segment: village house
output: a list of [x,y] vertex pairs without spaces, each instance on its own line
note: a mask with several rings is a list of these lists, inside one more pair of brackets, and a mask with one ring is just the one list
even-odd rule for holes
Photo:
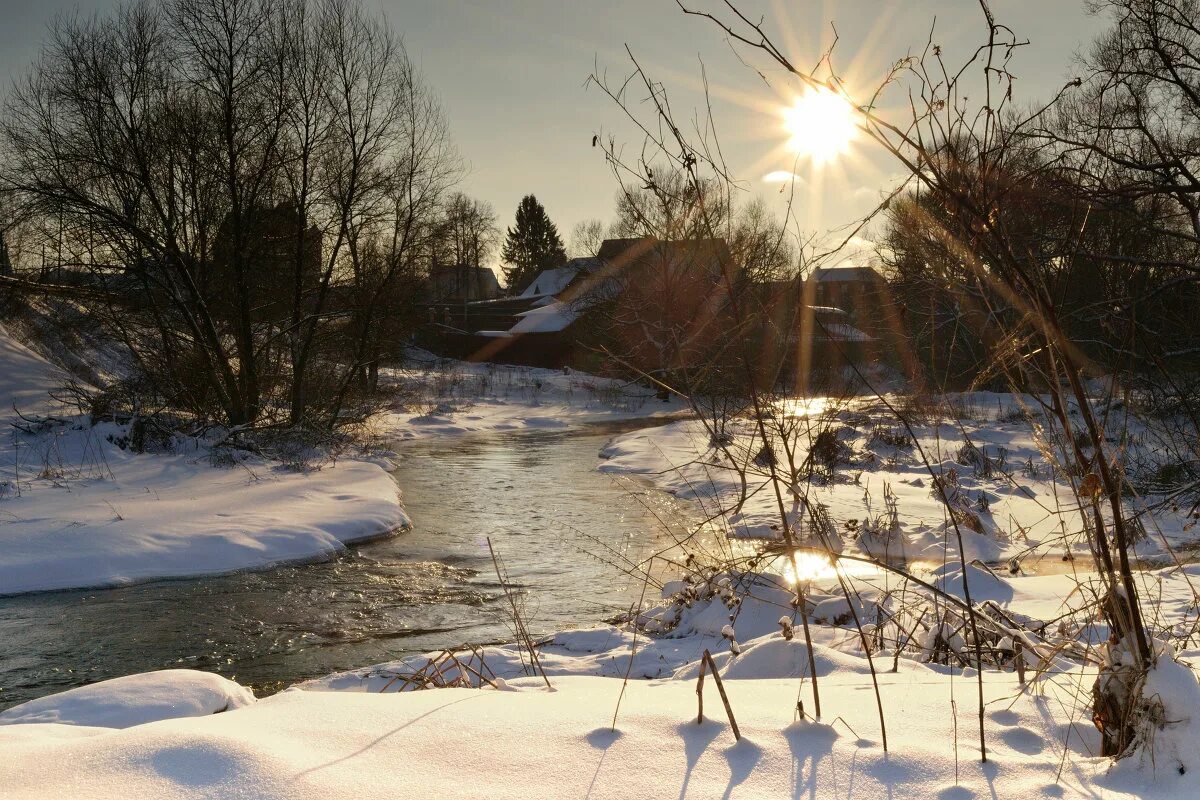
[[494,271],[486,266],[456,265],[434,265],[431,269],[426,283],[425,302],[433,304],[438,303],[459,303],[494,299],[500,297],[503,292]]
[[805,283],[804,303],[816,307],[836,308],[845,311],[851,324],[872,337],[881,337],[888,331],[886,315],[890,293],[886,281],[880,273],[871,267],[834,267],[816,269]]
[[[513,296],[447,305],[430,309],[430,323],[417,338],[423,346],[445,355],[476,360],[553,367],[570,365],[595,370],[605,368],[605,352],[619,353],[626,366],[657,375],[698,366],[718,352],[730,356],[726,332],[732,327],[727,290],[748,291],[757,320],[743,335],[752,337],[754,350],[766,362],[780,363],[782,378],[842,359],[867,357],[867,348],[877,338],[857,326],[858,314],[868,318],[878,272],[849,270],[846,276],[823,276],[820,282],[789,281],[751,287],[741,285],[742,276],[724,240],[665,241],[649,237],[605,240],[596,257],[575,259],[542,273]],[[811,303],[808,296],[821,286],[819,296],[832,299],[831,285],[855,312],[837,306]]]

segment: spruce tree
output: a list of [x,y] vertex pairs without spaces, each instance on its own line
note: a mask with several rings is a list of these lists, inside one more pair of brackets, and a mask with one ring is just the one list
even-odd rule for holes
[[507,287],[512,292],[523,290],[542,271],[562,266],[567,260],[564,246],[555,226],[546,213],[544,208],[532,194],[523,198],[517,209],[515,225],[507,229],[507,236],[502,253],[503,259],[509,266],[503,270]]

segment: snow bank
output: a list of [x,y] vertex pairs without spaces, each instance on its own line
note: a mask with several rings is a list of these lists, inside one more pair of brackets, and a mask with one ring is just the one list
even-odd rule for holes
[[10,336],[4,326],[0,325],[0,394],[0,420],[11,414],[14,407],[29,411],[42,412],[52,404],[48,392],[67,384],[70,379],[69,375],[46,361]]
[[[381,462],[347,459],[316,469],[296,469],[241,453],[215,453],[206,441],[177,437],[152,452],[133,453],[130,426],[107,423],[91,426],[86,419],[58,412],[62,420],[27,433],[10,427],[4,409],[0,409],[0,462],[6,465],[0,484],[0,595],[33,591],[118,585],[159,578],[205,575],[333,556],[352,542],[385,535],[408,524],[396,485]],[[0,331],[0,373],[5,394],[23,402],[23,409],[44,410],[47,389],[63,383],[66,376]]]
[[112,477],[89,476],[71,480],[37,480],[20,495],[2,501],[9,517],[0,528],[0,595],[71,588],[113,586],[159,578],[207,575],[331,557],[353,542],[383,536],[408,524],[393,479],[377,464],[347,461],[314,473],[293,472],[268,463],[221,469],[183,456],[133,455],[106,444],[94,443],[104,451]]
[[416,406],[379,415],[376,419],[378,436],[394,440],[555,427],[676,416],[690,412],[687,406],[677,399],[665,403],[655,398],[654,390],[624,381],[595,376],[572,369],[555,370],[496,364],[478,364],[441,359],[419,352],[413,356],[414,368],[402,370],[384,370],[383,379],[402,396],[423,398]]
[[[792,419],[797,486],[781,485],[791,526],[802,539],[811,521],[797,497],[825,508],[841,543],[857,554],[937,563],[979,560],[993,564],[1030,553],[1087,556],[1088,544],[1079,514],[1072,509],[1073,492],[1062,470],[1046,461],[1044,434],[1019,414],[1028,404],[1022,396],[976,394],[951,400],[980,416],[914,425],[919,449],[891,414],[863,400],[841,409],[820,407],[826,402],[819,399],[780,410]],[[603,451],[602,472],[639,475],[677,497],[703,504],[707,513],[725,510],[719,518],[729,538],[780,539],[779,512],[756,426],[744,419],[733,419],[724,427],[728,442],[716,445],[700,420],[686,420],[617,436]],[[1130,514],[1139,511],[1149,533],[1137,543],[1139,556],[1162,556],[1166,542],[1175,547],[1200,539],[1200,527],[1167,507],[1151,508],[1150,500],[1131,500]],[[836,445],[820,452],[835,455],[835,463],[807,472],[804,468],[820,436]],[[771,443],[782,474],[787,474],[786,449],[776,436]],[[731,513],[743,491],[749,498],[737,513]],[[946,483],[948,506],[935,482],[935,478]],[[1120,420],[1136,428],[1136,420]]]
[[247,689],[232,681],[212,673],[183,669],[171,669],[116,678],[36,699],[0,712],[0,725],[47,723],[121,729],[166,719],[203,716],[245,707],[255,702],[253,694]]
[[[1073,751],[1059,779],[1061,722],[1045,713],[1052,705],[1014,693],[1010,679],[988,683],[989,763],[981,766],[967,732],[976,724],[972,703],[953,703],[950,681],[916,682],[913,675],[881,673],[891,752],[884,752],[869,688],[860,673],[838,672],[821,681],[822,704],[832,724],[795,721],[798,684],[793,680],[729,681],[726,686],[743,738],[735,742],[711,682],[704,724],[696,724],[695,681],[633,682],[624,688],[615,730],[610,727],[622,684],[618,679],[578,677],[556,679],[553,693],[536,689],[533,681],[516,682],[514,691],[456,689],[381,694],[288,691],[234,712],[197,718],[171,720],[93,736],[64,738],[53,725],[0,727],[0,780],[6,799],[167,797],[178,798],[286,797],[301,800],[374,797],[505,798],[753,797],[772,798],[994,797],[1059,798],[1123,796],[1097,785],[1108,763]],[[1198,788],[1194,777],[1155,797],[1187,797]]]

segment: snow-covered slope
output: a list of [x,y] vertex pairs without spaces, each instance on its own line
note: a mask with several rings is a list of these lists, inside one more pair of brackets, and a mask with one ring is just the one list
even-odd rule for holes
[[24,411],[43,411],[51,402],[48,392],[67,383],[70,377],[64,372],[46,361],[11,336],[4,326],[0,323],[0,423],[12,416],[14,408]]
[[170,669],[115,678],[40,698],[0,712],[0,725],[32,724],[57,724],[120,729],[171,718],[203,716],[251,705],[256,700],[249,690],[232,681],[212,673],[185,669]]
[[[885,753],[868,682],[860,672],[840,671],[821,680],[826,724],[795,720],[797,680],[731,681],[725,685],[743,738],[736,742],[711,682],[704,723],[697,725],[695,681],[631,682],[623,691],[620,679],[588,677],[557,678],[550,693],[525,678],[517,691],[457,689],[382,694],[288,691],[235,711],[205,717],[168,720],[116,731],[89,728],[90,735],[64,736],[59,725],[0,726],[0,780],[7,800],[38,800],[54,797],[122,798],[292,798],[296,800],[375,797],[502,798],[856,798],[1036,798],[1195,797],[1197,776],[1161,766],[1107,774],[1109,760],[1089,757],[1081,740],[1065,731],[1089,727],[1056,713],[1065,695],[1015,695],[1011,675],[988,680],[989,762],[979,762],[970,683],[946,680],[916,682],[911,675],[882,674],[890,747]],[[1062,759],[1064,737],[1070,752]]]
[[0,411],[0,506],[0,595],[32,591],[111,585],[156,578],[191,576],[262,567],[286,561],[329,557],[353,541],[384,535],[407,524],[397,489],[383,463],[349,459],[302,472],[257,457],[216,459],[207,442],[176,437],[158,452],[133,453],[128,425],[104,423],[95,426],[63,409],[55,409],[58,420],[22,431],[9,425],[14,403],[23,413],[44,412],[52,405],[47,391],[66,382],[66,376],[0,329],[0,393],[6,408]]

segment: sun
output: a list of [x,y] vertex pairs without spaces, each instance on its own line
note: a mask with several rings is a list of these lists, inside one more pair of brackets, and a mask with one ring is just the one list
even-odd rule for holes
[[858,130],[854,108],[842,97],[832,91],[822,88],[810,88],[783,112],[784,126],[790,138],[789,145],[797,154],[809,157],[815,164],[824,164],[846,153]]

